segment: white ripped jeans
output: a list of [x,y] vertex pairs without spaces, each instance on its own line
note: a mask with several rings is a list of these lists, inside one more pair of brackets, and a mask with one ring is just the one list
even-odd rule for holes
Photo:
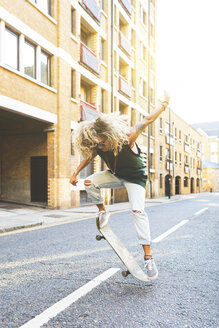
[[128,193],[129,201],[134,218],[134,222],[140,245],[151,245],[151,240],[149,222],[147,214],[144,210],[145,196],[145,188],[137,184],[132,183],[125,180],[117,177],[108,171],[103,171],[94,174],[86,178],[86,182],[90,181],[90,185],[85,186],[86,191],[93,204],[101,204],[104,202],[101,193],[100,188],[121,188],[125,187]]

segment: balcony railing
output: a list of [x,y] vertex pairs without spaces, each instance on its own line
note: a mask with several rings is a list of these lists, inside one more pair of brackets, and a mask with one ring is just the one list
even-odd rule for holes
[[101,20],[101,10],[98,6],[95,0],[81,0],[81,3],[82,5],[89,14],[99,23]]
[[80,57],[81,63],[82,63],[92,70],[94,72],[97,74],[100,74],[101,61],[97,58],[94,52],[85,45],[82,43],[81,42],[80,51]]
[[125,79],[121,76],[119,76],[119,91],[123,93],[125,95],[129,97],[131,97],[131,87],[128,83],[126,79]]
[[131,44],[125,37],[121,31],[119,33],[119,44],[122,49],[130,56],[131,54]]
[[123,7],[127,12],[131,17],[132,10],[131,7],[132,7],[131,2],[130,0],[120,0],[119,1],[122,5]]

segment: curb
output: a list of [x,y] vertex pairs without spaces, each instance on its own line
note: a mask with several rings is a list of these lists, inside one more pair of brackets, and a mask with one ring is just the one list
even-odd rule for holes
[[0,230],[0,234],[5,234],[3,233],[11,232],[17,230],[25,229],[26,228],[30,228],[40,226],[44,225],[43,224],[42,220],[41,222],[29,224],[20,225],[7,228],[1,229]]

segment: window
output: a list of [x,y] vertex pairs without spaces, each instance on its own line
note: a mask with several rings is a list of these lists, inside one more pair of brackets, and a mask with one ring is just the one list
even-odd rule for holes
[[210,144],[211,150],[211,152],[217,152],[218,150],[218,146],[217,142],[213,142]]
[[105,40],[101,39],[101,60],[105,61],[106,59],[106,52],[105,48],[106,44]]
[[184,139],[185,143],[189,143],[189,139],[188,135],[184,134]]
[[162,161],[163,157],[163,153],[162,146],[160,146],[160,161]]
[[168,135],[169,135],[170,130],[170,126],[168,122],[165,122],[165,134]]
[[100,0],[100,6],[103,11],[107,12],[107,2],[104,0]]
[[33,78],[37,77],[36,76],[36,47],[32,44],[29,41],[25,40],[24,45],[24,49],[23,54],[24,52],[24,59],[23,57],[24,63],[24,73],[29,76]]
[[166,148],[165,151],[165,155],[167,160],[170,160],[170,153],[169,149]]
[[114,53],[114,59],[113,57],[114,61],[113,59],[114,63],[114,69],[116,73],[117,71],[117,54],[115,50]]
[[136,71],[133,69],[131,69],[131,79],[132,85],[135,89],[136,83],[136,81],[135,83],[136,79]]
[[5,45],[4,43],[5,49],[5,64],[8,66],[17,70],[19,69],[19,50],[18,52],[19,39],[18,35],[7,28],[5,28]]
[[76,35],[76,10],[74,9],[72,9],[71,14],[71,32],[75,37]]
[[147,91],[147,87],[146,82],[142,79],[144,78],[140,78],[139,89],[140,87],[139,91],[141,96],[146,97]]
[[135,49],[136,45],[136,35],[134,30],[132,28],[131,35],[131,44]]
[[106,94],[104,89],[101,89],[101,112],[104,112],[105,110],[105,94]]
[[186,176],[184,179],[184,187],[188,187],[188,178]]
[[50,86],[51,84],[51,62],[50,55],[46,54],[45,52],[41,51],[41,82],[45,84]]
[[175,128],[175,140],[177,140],[177,128]]
[[73,70],[71,72],[71,96],[72,98],[76,98],[76,72],[77,71]]
[[217,163],[218,158],[217,154],[213,154],[215,155],[211,155],[211,156],[210,159],[211,157],[211,162]]
[[181,130],[179,130],[179,143],[181,143]]
[[48,14],[51,15],[51,0],[34,0],[35,4],[38,4],[36,5],[40,8],[39,9]]
[[160,182],[160,188],[163,188],[163,178],[161,173],[160,175],[160,180],[159,178]]
[[177,164],[177,152],[175,152],[175,164]]
[[140,3],[140,19],[143,24],[146,25],[147,18],[146,13],[142,5]]
[[162,124],[163,126],[162,118],[160,116],[160,131],[162,134]]

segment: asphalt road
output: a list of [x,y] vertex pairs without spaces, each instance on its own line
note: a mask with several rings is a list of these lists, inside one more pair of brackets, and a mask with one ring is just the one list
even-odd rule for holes
[[[123,278],[121,274],[124,266],[104,240],[98,242],[95,238],[97,232],[94,218],[66,224],[0,236],[0,328],[18,328],[29,322],[25,327],[35,328],[39,327],[50,328],[88,328],[93,327],[122,328],[187,327],[192,328],[219,327],[219,321],[217,315],[218,304],[217,281],[218,262],[217,223],[219,216],[219,193],[186,200],[148,207],[147,212],[149,216],[152,238],[155,241],[161,236],[160,240],[153,242],[152,249],[159,271],[159,277],[155,282],[147,284],[141,283],[130,276]],[[131,213],[125,212],[111,215],[110,224],[113,230],[136,258],[143,267],[143,253],[137,241]],[[50,320],[46,318],[48,307],[52,307],[49,316]],[[71,294],[69,303],[66,297]],[[174,231],[170,230],[174,227],[179,228]],[[106,277],[107,273],[112,273],[110,277]],[[165,237],[162,233],[170,233]],[[119,269],[112,272],[112,268]],[[57,304],[60,300],[64,301]],[[176,226],[181,223],[180,227]]]

